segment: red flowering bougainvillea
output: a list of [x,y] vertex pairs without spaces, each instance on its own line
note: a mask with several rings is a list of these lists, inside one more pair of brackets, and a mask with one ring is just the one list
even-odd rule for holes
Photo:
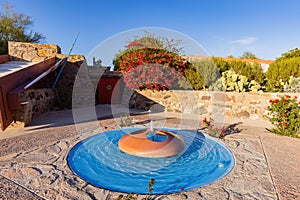
[[271,122],[271,123],[275,125],[275,128],[270,129],[266,129],[275,134],[290,136],[300,138],[300,102],[297,101],[297,97],[296,95],[293,99],[291,96],[287,95],[285,96],[284,96],[279,99],[271,100],[269,101],[270,105],[268,108],[269,113],[267,116]]
[[187,84],[185,79],[187,71],[197,73],[194,67],[177,53],[171,52],[164,48],[162,43],[154,38],[151,38],[150,44],[145,45],[144,40],[135,40],[129,43],[126,47],[127,48],[117,55],[114,61],[114,69],[120,71],[123,75],[126,86],[132,89],[142,89],[163,90],[183,88],[188,88]]

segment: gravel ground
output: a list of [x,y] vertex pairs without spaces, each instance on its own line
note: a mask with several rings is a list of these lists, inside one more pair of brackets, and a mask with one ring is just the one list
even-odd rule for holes
[[20,199],[29,200],[42,200],[45,198],[42,198],[30,191],[20,186],[8,179],[2,176],[0,176],[0,199],[3,200],[11,200],[15,199],[22,200]]

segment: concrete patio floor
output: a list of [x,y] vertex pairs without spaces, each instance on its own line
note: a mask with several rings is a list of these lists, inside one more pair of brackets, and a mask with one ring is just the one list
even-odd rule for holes
[[[74,174],[67,165],[66,158],[69,151],[76,143],[83,139],[107,130],[119,128],[120,117],[130,111],[125,107],[115,104],[113,114],[109,105],[96,106],[96,119],[74,125],[73,115],[70,110],[45,113],[33,121],[30,126],[23,128],[10,128],[4,132],[0,132],[0,199],[116,199],[121,194],[92,186]],[[275,135],[268,132],[264,129],[272,125],[266,121],[255,121],[230,118],[225,120],[227,125],[234,125],[238,133],[229,135],[222,139],[217,139],[230,149],[235,157],[235,167],[226,177],[208,186],[180,193],[169,195],[152,195],[150,199],[300,199],[300,140],[293,138]],[[174,127],[201,127],[200,121],[195,121],[195,116],[188,115],[184,116],[171,113],[160,113],[152,114],[131,110],[133,126],[148,127],[150,120],[154,120],[155,126]]]

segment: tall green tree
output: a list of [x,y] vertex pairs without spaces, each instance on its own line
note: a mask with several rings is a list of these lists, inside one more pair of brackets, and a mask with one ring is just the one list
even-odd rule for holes
[[3,11],[0,11],[0,55],[9,53],[8,52],[8,41],[25,42],[33,42],[37,43],[40,42],[46,38],[41,34],[37,32],[35,32],[30,28],[33,26],[33,22],[30,17],[21,13],[18,13],[14,11],[10,5],[6,4],[3,8]]

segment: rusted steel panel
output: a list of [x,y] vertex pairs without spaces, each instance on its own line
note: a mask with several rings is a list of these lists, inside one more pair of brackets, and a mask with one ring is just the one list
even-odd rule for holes
[[98,87],[98,103],[101,104],[119,104],[120,102],[120,78],[118,77],[103,77],[99,80]]
[[3,63],[10,61],[9,60],[9,55],[0,55],[0,64]]
[[13,117],[12,112],[8,109],[7,109],[8,107],[7,102],[5,96],[4,94],[3,96],[3,91],[0,85],[0,114],[1,118],[0,116],[1,129],[3,130],[8,127],[11,122],[13,121]]
[[14,109],[15,110],[20,109],[20,93],[22,92],[20,89],[19,94],[15,93],[10,97],[8,97],[10,92],[19,87],[27,83],[32,80],[37,76],[55,64],[55,57],[53,57],[42,62],[35,64],[32,65],[10,74],[0,78],[0,87],[2,91],[2,94],[0,94],[1,100],[0,106],[1,116],[1,120],[2,130],[4,130],[13,120],[12,114]]

